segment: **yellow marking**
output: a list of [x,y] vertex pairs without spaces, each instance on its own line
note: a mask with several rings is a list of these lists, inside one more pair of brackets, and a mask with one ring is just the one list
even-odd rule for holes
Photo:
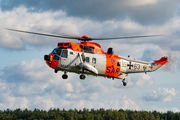
[[50,56],[50,61],[52,61],[52,56]]

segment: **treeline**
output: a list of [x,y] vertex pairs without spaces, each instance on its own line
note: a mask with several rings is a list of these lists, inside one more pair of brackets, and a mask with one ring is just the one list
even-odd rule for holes
[[0,110],[0,120],[180,120],[180,112],[176,113],[169,111],[166,113],[159,112],[155,111],[148,111],[150,112],[145,111],[141,111],[125,110],[119,109],[121,110],[106,110],[101,108],[96,110],[92,109],[91,110],[83,108],[85,109],[81,110],[76,110],[78,109],[71,110],[73,109],[68,110],[62,109],[63,110],[57,109],[51,109],[47,111],[43,110],[35,109],[32,111],[27,109],[23,110],[19,109],[13,110],[8,110],[10,109],[4,110],[5,111]]

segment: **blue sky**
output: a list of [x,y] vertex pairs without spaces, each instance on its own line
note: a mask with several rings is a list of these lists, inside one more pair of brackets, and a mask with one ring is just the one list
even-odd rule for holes
[[[0,52],[1,56],[0,71],[0,106],[2,110],[6,109],[27,108],[32,110],[35,108],[47,110],[51,108],[72,109],[94,108],[115,109],[150,110],[165,111],[170,110],[176,112],[180,111],[179,97],[180,87],[179,74],[180,46],[179,34],[180,32],[180,21],[179,10],[180,2],[177,0],[167,1],[169,0],[147,0],[143,2],[140,0],[122,0],[104,1],[98,0],[94,1],[90,0],[79,1],[73,2],[69,0],[64,1],[50,0],[39,1],[33,0],[29,1],[19,0],[14,1],[10,0],[5,1],[1,0],[0,13]],[[85,81],[81,81],[78,74],[68,73],[68,80],[62,80],[62,71],[55,74],[53,70],[46,65],[43,59],[44,55],[49,53],[56,47],[58,42],[70,41],[73,42],[78,42],[78,41],[53,38],[14,32],[5,30],[5,28],[11,28],[39,32],[58,34],[64,34],[80,36],[85,35],[92,37],[113,37],[135,35],[163,34],[164,36],[160,37],[125,40],[99,41],[98,42],[106,52],[109,47],[113,47],[115,54],[122,56],[126,56],[130,55],[132,58],[149,61],[157,60],[163,56],[168,56],[170,62],[155,72],[146,74],[129,74],[126,80],[128,85],[124,87],[121,80],[113,80],[101,77],[87,76]]]

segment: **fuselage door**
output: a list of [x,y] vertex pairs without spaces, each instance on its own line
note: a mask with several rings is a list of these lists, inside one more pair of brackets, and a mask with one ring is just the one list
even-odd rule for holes
[[67,66],[69,62],[67,59],[68,57],[68,50],[66,49],[62,49],[61,52],[61,66],[64,67],[62,66]]

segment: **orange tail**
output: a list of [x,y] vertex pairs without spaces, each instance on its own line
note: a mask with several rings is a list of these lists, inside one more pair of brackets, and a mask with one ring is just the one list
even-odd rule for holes
[[163,57],[159,60],[155,60],[154,63],[158,65],[163,65],[167,63],[168,62],[168,58],[167,57]]

